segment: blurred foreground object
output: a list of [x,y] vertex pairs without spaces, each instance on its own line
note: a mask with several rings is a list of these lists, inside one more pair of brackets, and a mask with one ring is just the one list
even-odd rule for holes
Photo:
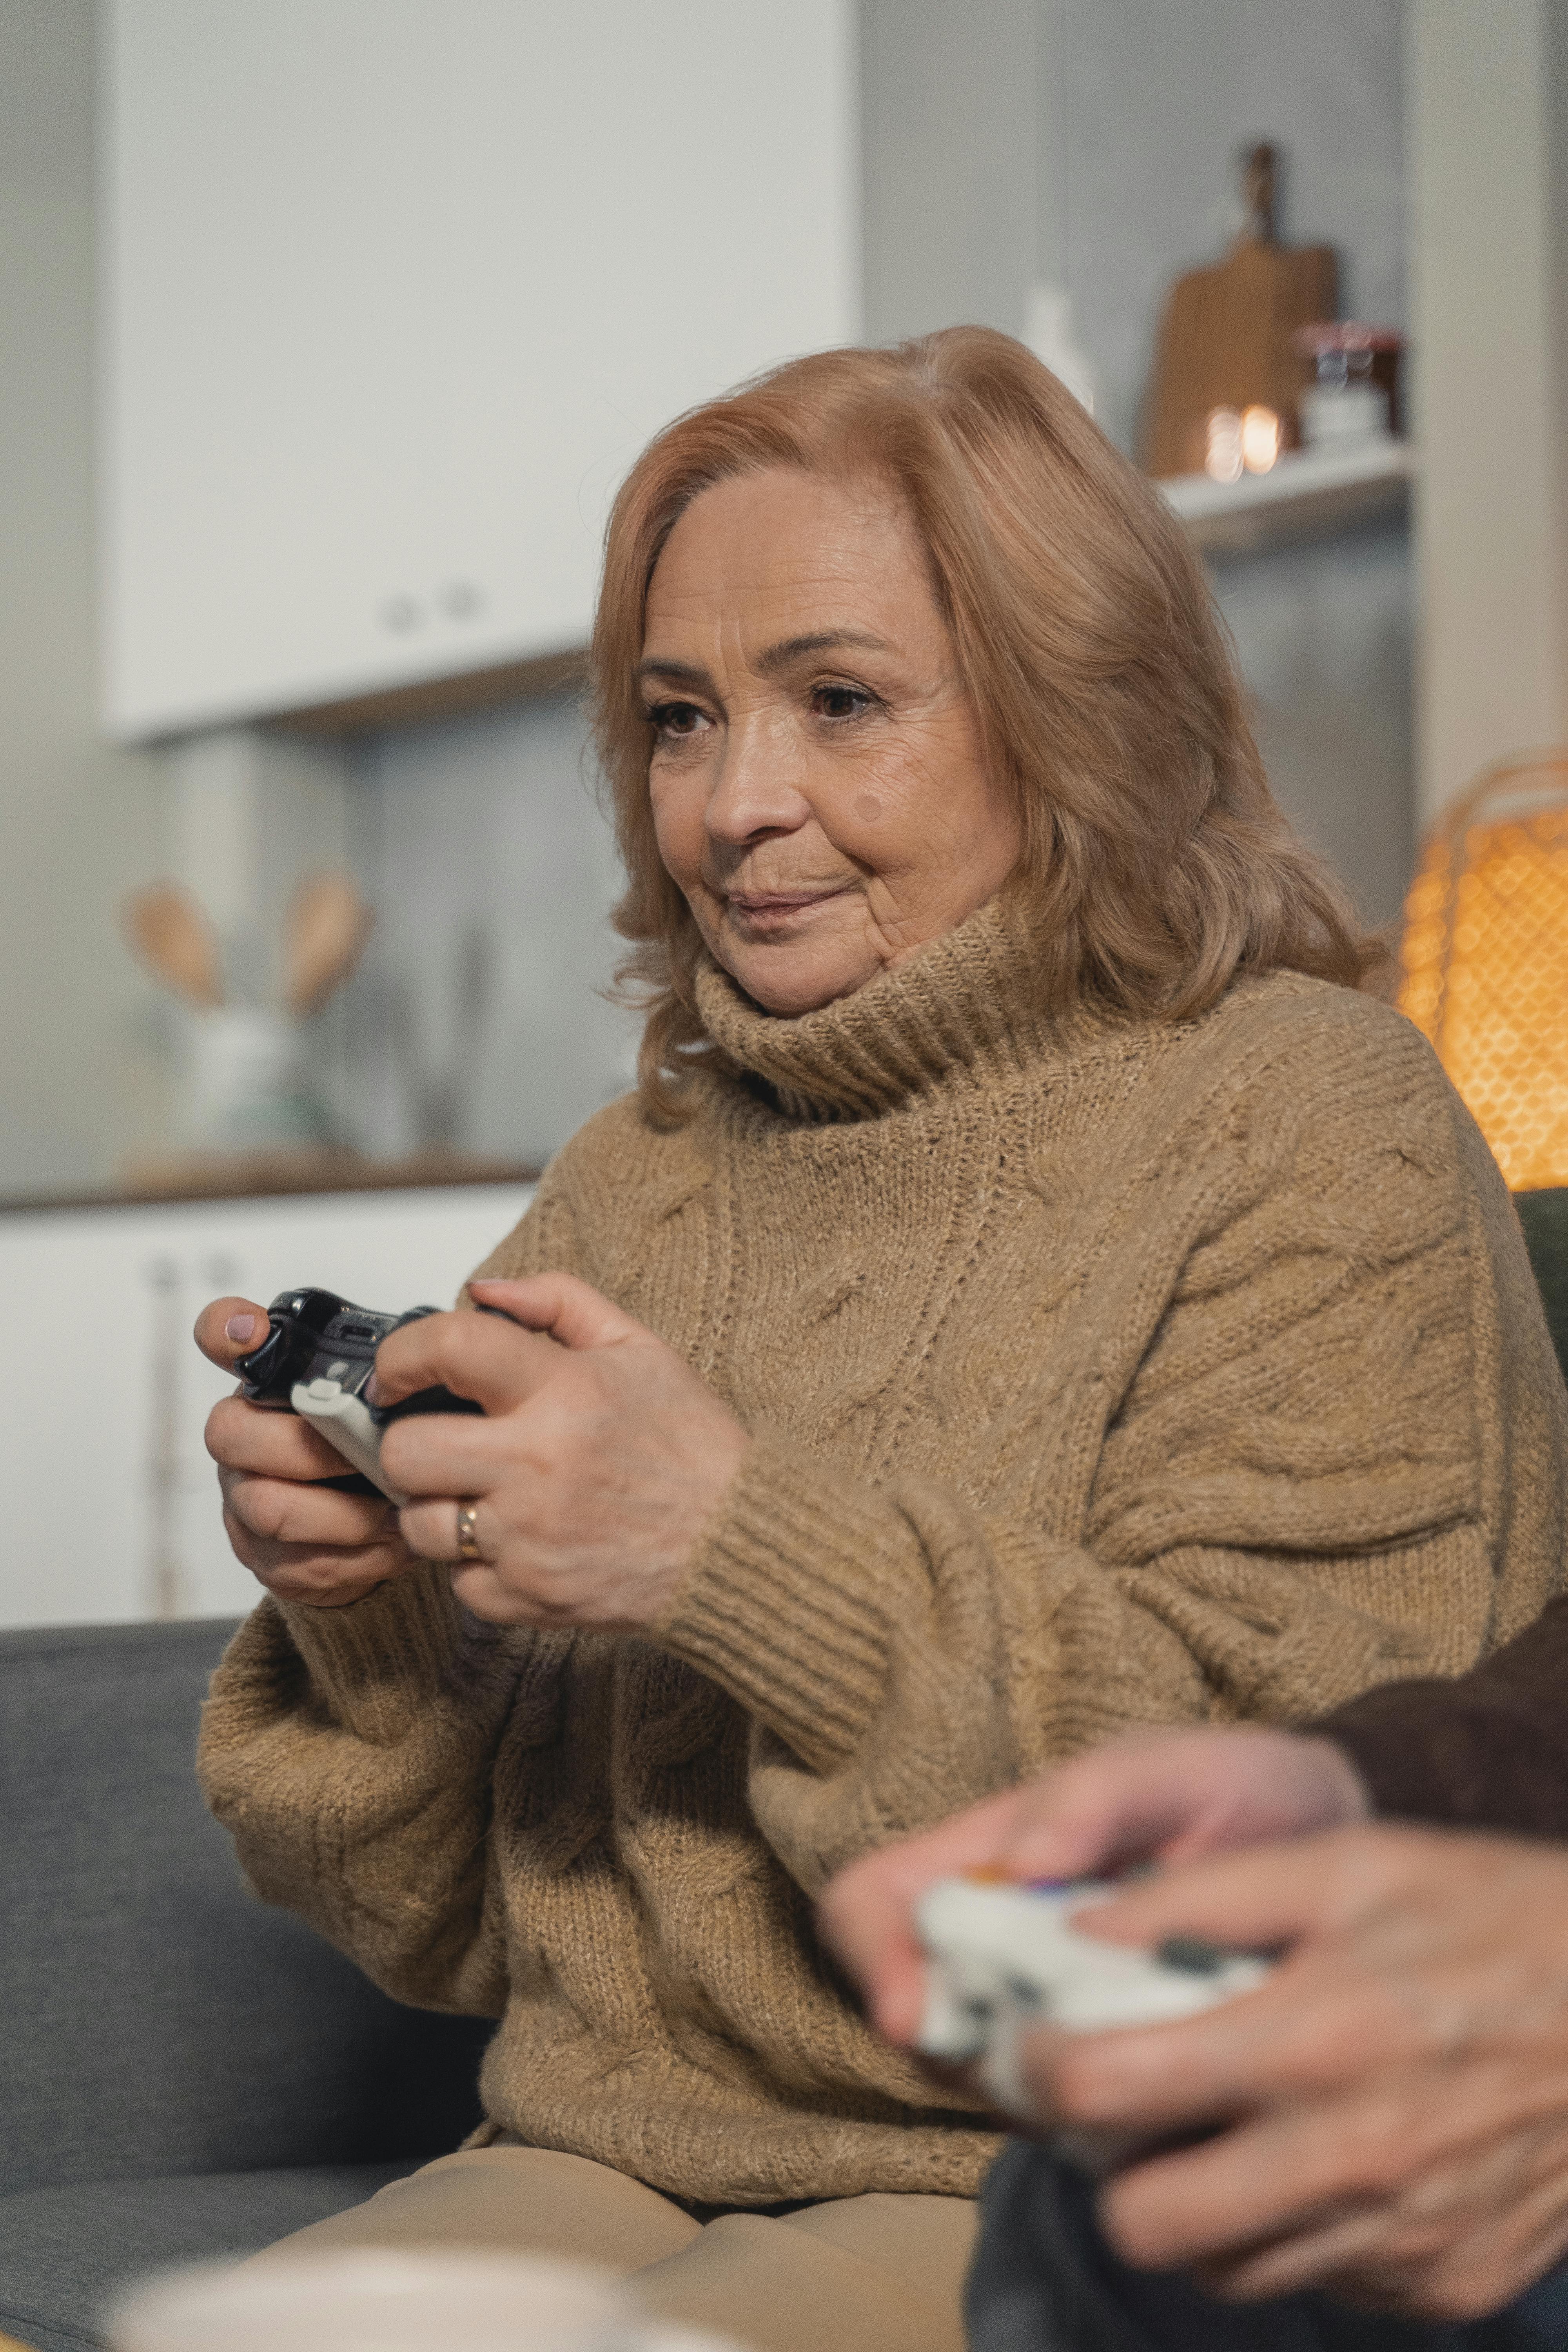
[[1297,330],[1337,312],[1337,269],[1333,249],[1325,245],[1288,249],[1275,236],[1275,151],[1264,142],[1248,152],[1244,163],[1245,218],[1229,254],[1221,264],[1180,278],[1171,292],[1161,325],[1148,411],[1145,465],[1151,475],[1165,477],[1205,471],[1210,456],[1210,415],[1218,411],[1237,418],[1237,474],[1241,473],[1240,421],[1251,411],[1272,412],[1273,428],[1259,416],[1252,427],[1259,455],[1272,428],[1275,453],[1298,442],[1296,402],[1303,367],[1290,340]]
[[737,2352],[719,2337],[638,2317],[634,2298],[606,2273],[559,2261],[470,2252],[366,2250],[269,2261],[264,2268],[222,2265],[163,2274],[132,2291],[110,2315],[108,2338],[114,2352],[447,2352],[455,2345],[466,2352]]
[[305,877],[294,894],[285,921],[279,1003],[231,1001],[217,934],[195,899],[176,885],[162,882],[132,895],[125,907],[125,930],[132,950],[184,1007],[184,1087],[181,1123],[182,1140],[197,1153],[254,1152],[282,1147],[321,1147],[331,1140],[330,1118],[306,1076],[306,1025],[355,968],[374,920],[348,876],[325,872]]
[[1568,751],[1517,758],[1494,766],[1458,801],[1429,838],[1405,902],[1398,1005],[1431,1040],[1447,1071],[1481,1129],[1511,1191],[1523,1192],[1568,1183]]

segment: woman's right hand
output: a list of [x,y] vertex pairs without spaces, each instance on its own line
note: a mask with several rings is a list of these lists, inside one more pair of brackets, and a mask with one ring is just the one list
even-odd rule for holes
[[[218,1468],[226,1528],[236,1556],[279,1599],[328,1607],[347,1605],[416,1563],[399,1532],[397,1513],[390,1502],[336,1491],[319,1483],[346,1475],[349,1466],[322,1436],[292,1412],[250,1403],[237,1392],[216,1404],[206,1421],[205,1444]],[[216,1299],[204,1310],[195,1326],[195,1340],[208,1360],[224,1370],[261,1344],[269,1330],[267,1311],[254,1301],[233,1297]]]

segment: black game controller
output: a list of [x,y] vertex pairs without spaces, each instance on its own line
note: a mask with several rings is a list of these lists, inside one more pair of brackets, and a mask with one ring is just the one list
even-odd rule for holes
[[387,1408],[367,1403],[362,1393],[372,1374],[378,1347],[392,1331],[439,1310],[420,1306],[398,1315],[363,1309],[324,1289],[299,1289],[279,1294],[268,1307],[270,1328],[265,1342],[233,1364],[247,1400],[287,1407],[318,1429],[360,1475],[324,1483],[362,1492],[375,1491],[399,1505],[408,1499],[388,1485],[379,1465],[384,1429],[398,1419],[424,1413],[481,1414],[483,1407],[440,1386],[422,1390]]

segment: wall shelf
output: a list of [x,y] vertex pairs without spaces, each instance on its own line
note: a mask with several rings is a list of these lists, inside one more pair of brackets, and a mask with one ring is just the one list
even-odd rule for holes
[[1409,443],[1391,437],[1338,453],[1311,450],[1286,453],[1268,474],[1245,475],[1236,483],[1217,482],[1200,473],[1165,478],[1158,485],[1200,551],[1215,554],[1249,552],[1404,514],[1419,460]]

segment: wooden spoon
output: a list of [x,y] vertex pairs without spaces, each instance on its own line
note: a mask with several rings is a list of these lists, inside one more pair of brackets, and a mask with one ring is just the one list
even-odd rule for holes
[[225,1001],[221,957],[216,934],[203,909],[190,894],[175,884],[160,882],[131,894],[123,908],[124,930],[132,949],[145,968],[184,1001],[204,1009],[214,1009]]
[[295,892],[285,926],[284,998],[290,1010],[301,1016],[316,1012],[353,970],[373,928],[374,917],[347,874],[326,872],[305,877]]

